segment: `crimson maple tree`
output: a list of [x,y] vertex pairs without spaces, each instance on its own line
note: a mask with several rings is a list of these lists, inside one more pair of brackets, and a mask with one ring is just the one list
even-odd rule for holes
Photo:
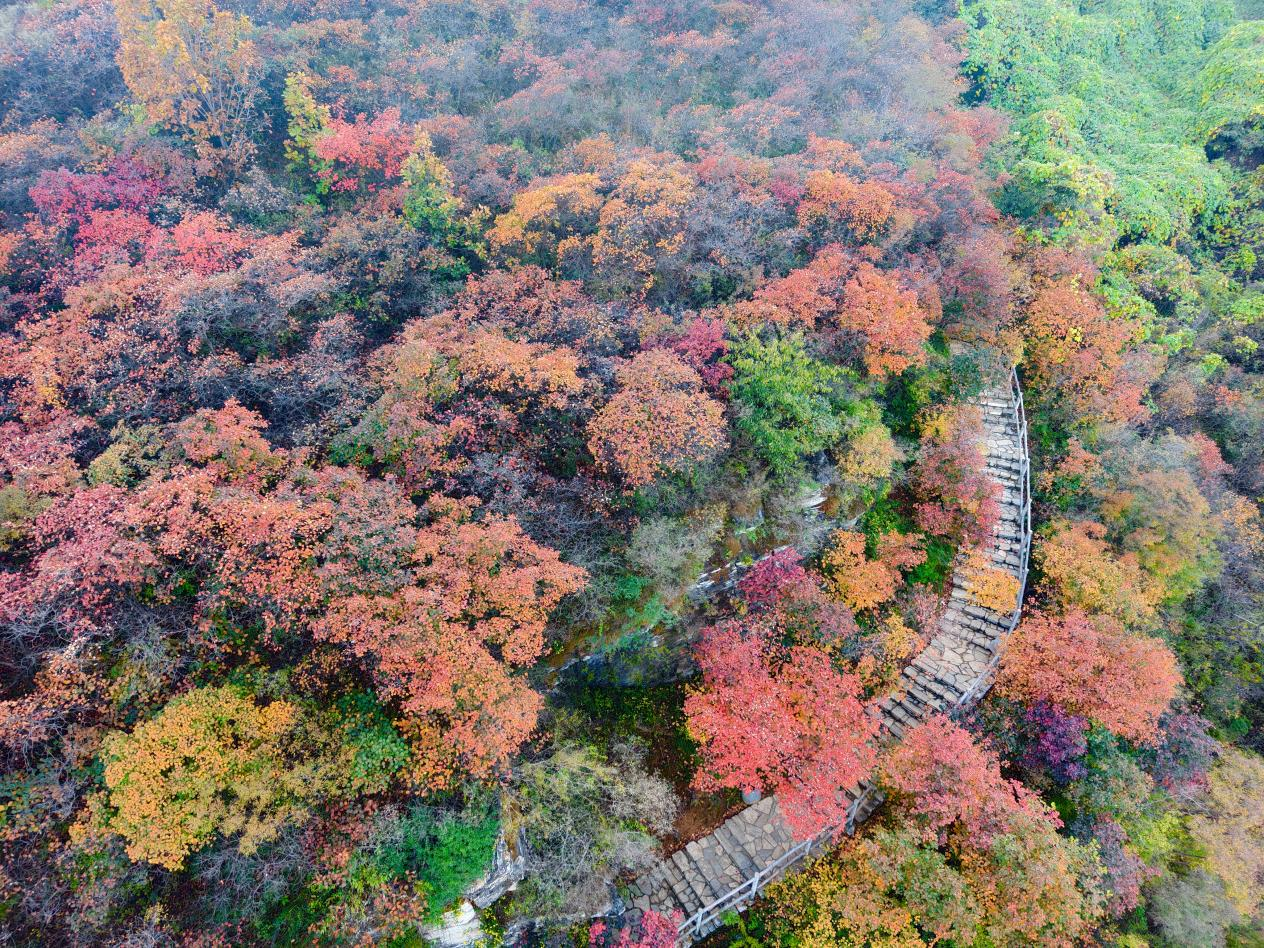
[[782,646],[774,629],[764,621],[728,620],[704,630],[697,651],[703,682],[686,699],[685,711],[691,733],[700,741],[704,764],[694,781],[701,790],[727,788],[776,792],[785,818],[797,837],[805,839],[828,827],[839,828],[844,823],[849,800],[845,793],[869,775],[878,757],[872,743],[878,724],[862,702],[860,682],[854,675],[837,670],[826,653],[811,646]]

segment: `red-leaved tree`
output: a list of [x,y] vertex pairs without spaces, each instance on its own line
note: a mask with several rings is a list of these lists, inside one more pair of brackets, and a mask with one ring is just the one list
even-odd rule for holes
[[998,757],[977,744],[969,733],[943,715],[934,715],[907,733],[881,764],[882,785],[898,798],[901,804],[927,838],[942,843],[950,832],[961,832],[972,848],[986,847],[995,835],[1007,832],[1016,813],[1051,815],[1032,791],[1001,775]]
[[861,701],[861,683],[855,675],[836,670],[826,652],[807,646],[783,647],[773,627],[759,620],[746,625],[731,619],[704,630],[697,652],[703,683],[687,698],[685,708],[690,731],[700,742],[704,763],[694,781],[705,792],[722,788],[761,789],[777,793],[785,819],[798,839],[844,822],[848,801],[844,792],[868,776],[877,760],[871,741],[878,726]]

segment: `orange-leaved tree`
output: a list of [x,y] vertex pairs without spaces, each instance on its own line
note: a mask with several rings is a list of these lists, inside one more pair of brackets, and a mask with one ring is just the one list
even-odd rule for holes
[[834,595],[852,609],[859,610],[869,609],[887,602],[895,596],[900,582],[900,570],[912,568],[925,561],[926,555],[919,545],[921,537],[914,534],[889,533],[879,538],[875,558],[866,556],[866,536],[856,531],[839,530],[834,533],[831,544],[822,561],[827,587]]
[[519,673],[544,651],[544,629],[550,613],[563,596],[580,590],[587,575],[582,569],[562,563],[556,552],[533,542],[512,519],[489,517],[477,522],[453,513],[439,517],[416,535],[416,582],[396,592],[351,594],[334,599],[316,627],[317,638],[343,645],[369,667],[379,695],[400,708],[400,726],[413,748],[414,780],[423,787],[442,788],[466,774],[479,778],[495,777],[534,728],[542,700]]
[[996,753],[976,743],[969,733],[940,714],[909,731],[882,763],[880,777],[900,831],[878,835],[878,846],[869,850],[887,875],[887,895],[899,897],[929,931],[958,943],[1073,945],[1091,931],[1102,910],[1103,895],[1093,851],[1080,842],[1058,835],[1061,819],[1034,792],[1003,776]]
[[618,391],[592,419],[589,426],[589,447],[601,467],[621,477],[631,487],[643,487],[668,474],[685,473],[694,465],[708,461],[728,446],[722,406],[703,391],[703,382],[698,373],[669,351],[657,349],[641,352],[617,370]]
[[822,242],[840,241],[853,245],[875,243],[906,223],[910,212],[900,208],[895,195],[880,182],[859,181],[844,173],[828,170],[819,170],[807,175],[803,197],[797,209],[798,220],[803,227],[822,238]]
[[1126,740],[1145,742],[1154,738],[1160,717],[1168,708],[1182,680],[1173,652],[1159,639],[1126,633],[1118,621],[1107,615],[1093,615],[1072,607],[1063,616],[1044,611],[1028,611],[1011,638],[1002,659],[998,688],[1002,695],[1027,702],[1045,701],[1070,714],[1091,718]]
[[1048,524],[1032,552],[1044,578],[1043,588],[1061,604],[1109,614],[1129,626],[1144,625],[1152,621],[1164,589],[1142,570],[1136,553],[1116,554],[1105,539],[1106,527],[1092,521],[1069,521],[1060,519]]
[[1092,931],[1102,908],[1095,852],[1080,842],[1059,835],[1057,815],[1033,794],[1003,777],[996,754],[974,743],[970,734],[940,715],[909,731],[883,762],[881,781],[889,796],[884,810],[893,818],[882,827],[842,843],[833,858],[819,861],[771,889],[765,917],[778,940],[814,945],[865,945],[918,946],[944,943],[961,944],[1072,946]]
[[1091,288],[1096,275],[1090,267],[1051,251],[1040,256],[1023,327],[1027,377],[1033,388],[1047,392],[1050,400],[1073,418],[1088,418],[1128,422],[1146,414],[1141,401],[1145,378],[1139,379],[1128,364],[1129,354],[1142,335],[1140,322],[1124,317],[1110,317]]
[[924,346],[931,334],[930,316],[922,307],[913,291],[902,286],[898,279],[866,263],[861,263],[845,287],[843,305],[837,317],[838,326],[846,332],[857,332],[863,340],[861,349],[864,365],[869,374],[881,379],[925,362]]

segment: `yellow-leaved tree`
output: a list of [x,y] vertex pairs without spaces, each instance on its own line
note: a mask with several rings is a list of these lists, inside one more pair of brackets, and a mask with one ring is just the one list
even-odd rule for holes
[[181,129],[193,142],[208,171],[242,166],[253,152],[251,132],[262,62],[251,36],[254,26],[246,16],[219,10],[211,0],[114,0],[120,43],[117,59],[125,82],[149,122]]
[[1189,818],[1191,836],[1205,849],[1209,869],[1223,882],[1228,899],[1245,919],[1256,915],[1264,901],[1264,759],[1251,752],[1225,748],[1209,775],[1207,795],[1199,810]]
[[181,868],[187,855],[209,842],[215,834],[240,835],[239,849],[247,855],[275,836],[284,824],[302,814],[311,783],[307,769],[293,767],[285,760],[284,745],[298,722],[298,708],[283,700],[260,706],[240,688],[227,686],[201,688],[170,701],[155,718],[138,725],[131,733],[114,732],[103,744],[109,808],[108,827],[125,837],[128,856],[175,870]]

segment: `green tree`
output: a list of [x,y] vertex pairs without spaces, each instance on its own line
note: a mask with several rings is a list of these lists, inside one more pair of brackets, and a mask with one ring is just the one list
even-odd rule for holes
[[[329,131],[332,116],[328,107],[318,103],[311,92],[310,77],[303,73],[292,73],[286,76],[283,100],[287,116],[287,130],[289,137],[285,144],[285,154],[292,164],[315,173],[328,170],[331,163],[318,157],[315,150],[316,142]],[[319,179],[318,188],[328,189],[328,183]]]
[[802,456],[829,448],[839,441],[844,432],[843,418],[850,404],[842,387],[847,373],[810,355],[802,332],[765,339],[753,332],[735,343],[728,358],[735,372],[729,387],[734,401],[737,429],[747,437],[757,454],[779,475],[790,474],[800,468]]
[[487,210],[481,207],[467,214],[464,203],[455,193],[452,175],[444,164],[434,153],[429,137],[423,132],[418,134],[413,151],[402,165],[402,172],[407,191],[403,206],[404,217],[415,229],[431,235],[439,242],[472,257],[484,257],[486,249],[479,236],[480,227],[488,216]]
[[1197,80],[1200,106],[1198,128],[1205,142],[1220,140],[1217,144],[1226,147],[1232,144],[1242,151],[1264,150],[1264,21],[1255,20],[1234,25],[1212,49],[1205,65]]

